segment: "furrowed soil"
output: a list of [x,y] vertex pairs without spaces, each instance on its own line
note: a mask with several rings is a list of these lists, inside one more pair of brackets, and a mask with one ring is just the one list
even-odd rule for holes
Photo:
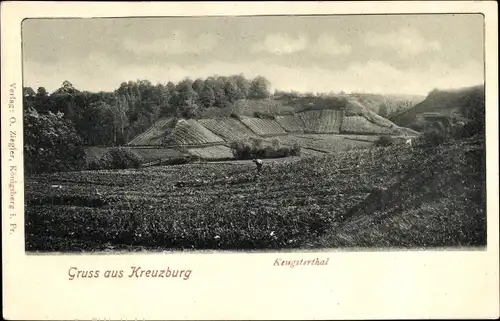
[[252,163],[206,163],[124,170],[83,171],[37,175],[26,178],[26,251],[59,252],[122,250],[194,250],[207,249],[246,250],[369,247],[420,247],[485,245],[486,233],[484,148],[480,141],[463,141],[430,148],[399,146],[346,151],[322,156],[290,159],[286,162],[265,162],[262,174],[257,176]]

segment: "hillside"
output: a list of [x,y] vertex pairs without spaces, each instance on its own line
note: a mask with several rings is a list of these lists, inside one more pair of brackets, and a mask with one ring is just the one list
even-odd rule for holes
[[[65,172],[36,175],[27,178],[25,197],[27,225],[26,232],[26,251],[82,251],[138,248],[152,250],[194,249],[265,250],[321,248],[426,248],[456,246],[486,246],[485,171],[484,144],[479,141],[457,141],[431,148],[408,148],[404,146],[339,152],[320,157],[291,159],[286,162],[267,162],[262,176],[257,177],[252,162],[226,163],[203,163],[124,170]],[[208,157],[219,157],[229,153],[221,149],[214,154],[210,149]],[[196,149],[193,154],[205,156],[206,150]],[[52,184],[63,185],[62,189],[49,188]],[[96,188],[102,194],[97,197]]]
[[426,98],[426,99],[412,108],[397,115],[393,118],[394,122],[400,126],[409,127],[418,130],[422,130],[435,121],[447,121],[455,119],[459,120],[465,118],[467,113],[472,109],[484,106],[484,85],[475,86],[452,90],[433,90]]
[[171,118],[160,118],[148,129],[144,132],[140,134],[128,143],[128,145],[137,146],[147,145],[152,146],[163,145],[163,141],[171,132],[175,128],[176,124],[175,119]]
[[302,120],[304,124],[304,131],[310,133],[332,133],[338,134],[340,131],[340,126],[342,121],[343,115],[343,110],[314,110],[302,112],[297,114]]
[[353,93],[346,96],[355,100],[362,104],[372,111],[378,114],[380,110],[381,105],[385,105],[387,109],[388,115],[397,111],[403,111],[411,108],[425,99],[425,96],[417,95],[407,95],[385,94],[383,95],[379,94],[357,93]]
[[[198,119],[183,119],[161,118],[147,130],[132,140],[127,146],[134,147],[157,146],[179,147],[184,146],[192,148],[211,146],[215,148],[193,152],[197,155],[209,159],[221,155],[228,155],[227,150],[220,146],[227,146],[234,141],[245,141],[252,138],[276,138],[286,136],[290,139],[283,138],[279,140],[286,145],[297,143],[303,148],[324,152],[332,152],[346,148],[365,147],[374,144],[370,140],[362,142],[360,140],[348,141],[340,137],[334,138],[340,134],[359,135],[381,135],[414,136],[419,134],[411,129],[401,127],[378,115],[356,100],[336,97],[303,97],[291,99],[286,103],[268,99],[249,101],[239,101],[240,108],[249,108],[242,114],[233,113],[231,117],[214,117]],[[318,134],[325,135],[331,135],[333,139],[323,139],[313,144],[309,141],[316,139]],[[311,135],[303,138],[292,137],[294,134]],[[244,114],[254,114],[259,117],[246,116]]]
[[235,141],[244,140],[250,138],[256,138],[259,136],[253,132],[240,121],[236,119],[225,117],[227,118],[218,117],[220,118],[206,119],[202,119],[198,120],[199,123],[217,135],[218,135],[228,142]]
[[220,143],[224,142],[222,138],[216,135],[193,119],[183,119],[161,118],[150,128],[145,132],[139,135],[128,143],[129,146],[159,146],[194,145]]
[[408,156],[397,152],[393,154],[402,166],[393,174],[381,165],[381,169],[387,175],[363,200],[340,216],[335,227],[336,232],[326,236],[324,242],[336,246],[356,246],[429,247],[458,245],[463,246],[474,246],[486,244],[485,173],[485,154],[483,142],[474,139],[456,142],[429,150],[425,149],[414,149]]

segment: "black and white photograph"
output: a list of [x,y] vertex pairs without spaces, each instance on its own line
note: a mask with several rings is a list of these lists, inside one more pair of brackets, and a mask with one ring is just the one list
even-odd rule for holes
[[4,1],[0,5],[2,127],[2,251],[3,315],[10,320],[226,320],[497,319],[500,314],[498,175],[498,9],[494,1],[318,1],[296,2],[60,2]]
[[484,16],[480,14],[449,14],[323,15],[53,18],[29,18],[22,21],[23,130],[25,251],[32,253],[57,253],[191,251],[275,251],[336,249],[349,250],[365,249],[372,250],[452,248],[486,248],[486,193]]

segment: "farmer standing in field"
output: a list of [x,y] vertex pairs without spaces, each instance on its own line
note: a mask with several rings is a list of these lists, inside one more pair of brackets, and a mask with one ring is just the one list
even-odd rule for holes
[[260,159],[255,159],[252,161],[256,164],[257,168],[257,173],[260,174],[263,164],[263,161]]

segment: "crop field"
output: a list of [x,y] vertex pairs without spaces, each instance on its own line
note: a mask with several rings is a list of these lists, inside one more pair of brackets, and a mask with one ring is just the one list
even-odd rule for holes
[[279,125],[283,127],[287,132],[304,132],[305,126],[300,116],[296,115],[287,115],[283,116],[276,116],[275,118]]
[[311,111],[302,112],[298,114],[301,118],[304,124],[306,130],[312,133],[339,133],[341,121],[343,115],[341,110],[313,110]]
[[349,116],[343,118],[342,124],[340,129],[341,133],[349,133],[360,134],[367,133],[386,134],[390,134],[393,132],[390,128],[378,126],[375,124],[369,121],[365,118],[361,116]]
[[223,138],[228,142],[230,142],[249,139],[259,137],[238,120],[233,118],[217,118],[215,119],[202,119],[198,120],[199,123],[217,135]]
[[262,119],[250,117],[246,117],[242,116],[241,119],[242,122],[255,133],[262,136],[273,135],[282,135],[287,133],[275,120],[269,119]]
[[166,160],[181,157],[187,155],[178,149],[172,148],[130,148],[131,151],[142,157],[145,163],[151,162],[159,160]]
[[150,128],[143,133],[139,135],[127,144],[132,145],[138,146],[143,145],[152,145],[150,146],[158,145],[162,145],[165,138],[167,134],[171,132],[175,126],[175,120],[172,118],[161,118],[154,123]]
[[[25,179],[26,250],[34,251],[153,250],[248,249],[257,250],[295,248],[455,246],[485,245],[485,192],[484,147],[473,142],[462,142],[433,148],[409,148],[402,146],[347,151],[319,157],[299,158],[284,162],[266,162],[261,175],[256,175],[252,163],[205,163],[126,170],[83,171],[34,175]],[[51,188],[55,183],[62,188]],[[386,191],[379,197],[379,190]]]
[[178,121],[178,122],[173,132],[164,142],[168,145],[194,145],[210,143],[222,143],[224,142],[222,138],[216,135],[193,119],[186,120],[182,119]]
[[214,159],[228,159],[233,158],[232,150],[228,147],[223,145],[217,145],[219,146],[214,146],[195,148],[189,148],[188,151],[191,155],[197,156],[203,159],[209,160]]
[[329,134],[296,134],[295,136],[304,138],[313,139],[326,140],[334,138],[339,139],[344,138],[342,139],[355,140],[369,142],[374,142],[381,136],[377,135],[367,135],[345,134],[337,134],[333,135]]
[[349,135],[304,134],[300,135],[290,135],[278,137],[276,138],[283,144],[288,145],[292,145],[296,143],[301,147],[329,153],[353,149],[366,148],[372,147],[375,136],[371,140],[358,138],[361,137],[353,135],[353,139],[348,137],[352,135]]

